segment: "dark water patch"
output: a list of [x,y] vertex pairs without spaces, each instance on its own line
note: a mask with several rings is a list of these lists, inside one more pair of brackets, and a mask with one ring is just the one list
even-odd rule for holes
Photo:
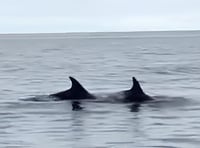
[[[149,116],[149,118],[155,119],[168,120],[175,119],[175,120],[180,118],[182,117],[176,116],[167,116],[163,115],[161,116]],[[156,125],[158,125],[157,123]],[[161,125],[162,125],[162,124],[161,123]]]
[[0,128],[3,129],[8,129],[12,127],[12,125],[0,125]]
[[46,53],[47,51],[47,53],[50,52],[61,52],[67,49],[57,48],[50,48],[48,49],[42,49],[41,51]]
[[161,138],[156,140],[161,140],[167,142],[179,143],[183,143],[181,144],[185,143],[198,144],[199,144],[200,140],[199,140],[192,138],[189,137],[185,138]]
[[25,69],[26,68],[17,67],[13,68],[15,67],[11,68],[3,68],[2,71],[5,72],[11,73],[15,72],[24,71]]
[[[145,146],[145,147],[158,148],[181,148],[178,146],[171,146],[159,145],[156,145],[152,146]],[[142,145],[142,147],[143,147],[143,146]]]
[[53,122],[64,122],[71,121],[71,117],[70,119],[64,118],[62,119],[54,119],[50,121]]
[[0,116],[11,116],[15,114],[11,112],[0,112]]
[[200,87],[198,86],[180,86],[185,89],[189,89],[196,90],[194,89],[199,90],[200,90]]
[[196,105],[192,106],[191,106],[180,109],[181,110],[191,112],[196,111],[200,111],[200,107],[198,106],[194,106]]
[[194,138],[200,135],[198,134],[173,134],[174,137],[185,137]]
[[119,142],[121,141],[117,142],[106,142],[107,144],[112,145],[119,145],[123,144],[124,145],[128,144],[132,144],[136,142],[131,141],[127,141]]
[[[26,146],[28,145],[24,146],[22,144],[18,144],[18,145],[8,143],[8,144],[3,145],[3,144],[0,144],[0,147],[2,145],[3,147],[10,148],[24,148],[33,147],[31,146]],[[11,141],[11,143],[12,143],[12,142]]]
[[[175,53],[163,52],[164,51],[159,52],[158,53],[156,48],[154,53],[152,50],[147,49],[143,51],[142,54],[144,54],[152,56],[152,55],[157,56],[171,56],[175,55]],[[168,50],[166,49],[158,49],[161,50]]]
[[14,119],[18,120],[24,118],[26,116],[20,115],[19,115],[16,113],[11,116],[4,116],[0,118],[7,120],[6,119],[8,120],[13,119]]
[[164,75],[174,75],[172,72],[168,71],[156,71],[153,73],[157,74]]
[[40,111],[42,110],[38,111],[28,111],[24,112],[24,114],[33,115],[53,115],[51,116],[57,115],[66,114],[66,112],[55,112],[47,109],[46,111]]

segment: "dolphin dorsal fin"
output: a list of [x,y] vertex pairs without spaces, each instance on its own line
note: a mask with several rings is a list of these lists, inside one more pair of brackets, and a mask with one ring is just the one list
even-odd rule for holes
[[72,83],[71,89],[73,92],[73,90],[77,92],[87,92],[87,90],[74,78],[70,76],[69,79],[70,79]]
[[133,87],[132,85],[131,91],[133,91],[135,93],[140,94],[144,94],[144,93],[139,83],[135,77],[132,77],[133,83]]

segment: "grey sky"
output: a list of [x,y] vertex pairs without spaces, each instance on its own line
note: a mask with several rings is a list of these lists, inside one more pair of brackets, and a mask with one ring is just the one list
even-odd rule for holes
[[0,33],[13,33],[36,32],[71,32],[104,31],[130,31],[163,30],[200,30],[200,0],[0,0]]

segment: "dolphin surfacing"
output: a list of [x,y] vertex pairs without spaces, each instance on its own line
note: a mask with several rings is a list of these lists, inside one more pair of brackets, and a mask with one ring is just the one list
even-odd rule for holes
[[148,101],[153,100],[153,98],[146,94],[144,92],[139,83],[135,77],[132,77],[133,83],[133,85],[131,89],[129,90],[123,91],[124,95],[124,102],[139,102],[137,103]]
[[[132,76],[133,84],[133,85],[131,89],[123,91],[104,97],[104,99],[105,99],[109,102],[108,98],[109,99],[111,99],[111,98],[117,101],[117,100],[121,102],[125,102],[141,103],[147,101],[153,100],[153,98],[146,94],[144,92],[141,87],[139,83],[134,76],[133,78]],[[100,99],[103,97],[89,93],[76,79],[72,77],[68,77],[71,81],[72,85],[70,89],[56,93],[50,95],[50,97],[55,97],[56,99],[56,101],[63,100],[75,100],[94,99]]]
[[95,97],[86,90],[76,79],[70,76],[69,79],[70,79],[72,84],[71,88],[65,91],[63,91],[53,94],[49,95],[52,97],[56,97],[58,101],[59,100],[75,100],[90,99],[95,99]]

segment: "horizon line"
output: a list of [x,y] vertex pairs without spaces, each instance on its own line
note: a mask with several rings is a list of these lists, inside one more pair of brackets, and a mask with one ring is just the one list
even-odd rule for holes
[[19,33],[21,32],[17,33],[0,33],[0,35],[21,35],[36,34],[72,34],[87,33],[129,33],[127,32],[131,33],[150,32],[191,32],[200,31],[200,30],[196,29],[189,29],[187,30],[181,29],[179,30],[146,30],[130,31],[80,31],[64,32],[29,32]]

